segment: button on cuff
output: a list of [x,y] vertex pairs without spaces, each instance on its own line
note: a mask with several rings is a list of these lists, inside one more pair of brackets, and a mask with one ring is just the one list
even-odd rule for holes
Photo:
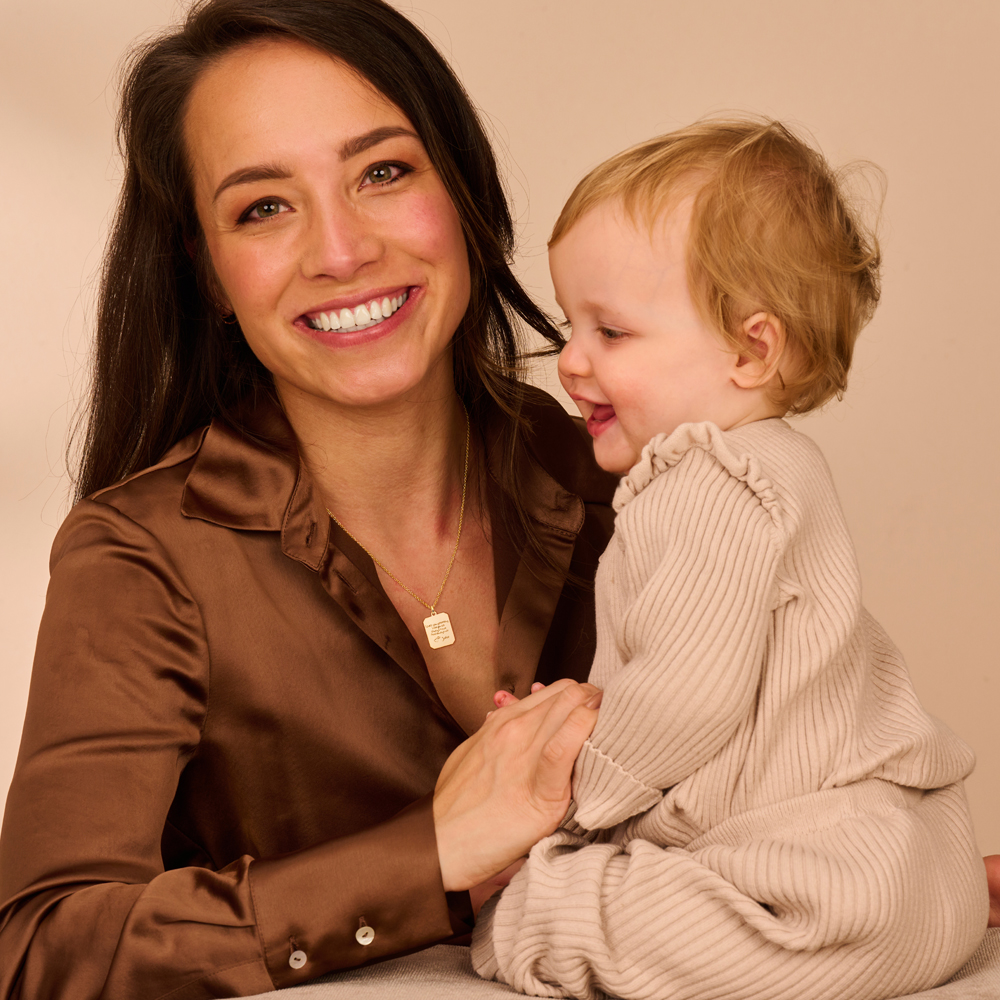
[[355,933],[356,940],[363,946],[367,946],[371,944],[375,937],[375,932],[373,928],[364,924]]
[[305,966],[307,962],[307,956],[305,952],[301,950],[294,950],[288,959],[288,963],[291,968],[297,970]]

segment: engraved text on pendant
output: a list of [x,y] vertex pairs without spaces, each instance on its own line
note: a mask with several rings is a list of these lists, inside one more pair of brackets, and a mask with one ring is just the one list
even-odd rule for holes
[[430,648],[435,649],[450,645],[456,641],[448,613],[440,612],[426,617],[423,622]]

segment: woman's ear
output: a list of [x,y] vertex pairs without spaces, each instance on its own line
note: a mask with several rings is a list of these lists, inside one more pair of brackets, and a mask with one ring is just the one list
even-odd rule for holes
[[784,326],[778,318],[768,312],[757,312],[746,319],[742,326],[742,336],[745,346],[737,355],[730,376],[735,384],[742,388],[751,389],[763,387],[776,375],[780,361],[785,351],[786,341]]

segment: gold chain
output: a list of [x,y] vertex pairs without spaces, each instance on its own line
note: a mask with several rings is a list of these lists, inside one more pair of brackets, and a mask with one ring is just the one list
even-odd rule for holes
[[328,514],[339,527],[372,559],[373,563],[377,566],[399,586],[418,602],[433,613],[449,578],[458,552],[463,525],[467,491],[471,423],[463,402],[463,409],[467,425],[461,504],[458,531],[454,548],[444,577],[433,602],[428,603],[407,586],[394,574],[355,536],[350,532],[330,509],[326,508]]

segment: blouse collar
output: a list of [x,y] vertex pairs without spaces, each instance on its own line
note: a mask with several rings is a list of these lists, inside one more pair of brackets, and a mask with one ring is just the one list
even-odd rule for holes
[[[283,552],[316,571],[320,570],[331,539],[330,520],[311,476],[299,459],[293,431],[277,405],[269,402],[252,411],[241,430],[218,418],[204,431],[185,485],[181,506],[183,515],[238,530],[281,532]],[[536,389],[530,393],[525,412],[530,424],[545,423],[543,435],[529,434],[528,446],[519,458],[518,478],[528,515],[549,531],[573,540],[584,522],[584,502],[608,503],[616,480],[591,466],[572,420],[552,398]],[[486,428],[487,437],[496,427]]]
[[[416,681],[444,718],[451,718],[433,685],[420,649],[385,593],[369,556],[329,519],[314,482],[299,457],[290,426],[274,404],[259,409],[241,431],[218,419],[202,432],[200,443],[191,439],[178,445],[195,453],[182,498],[181,513],[235,530],[280,532],[282,551],[317,574],[324,589],[356,626]],[[491,494],[495,583],[500,638],[497,653],[498,683],[526,693],[533,680],[572,562],[587,503],[609,507],[616,480],[594,464],[589,438],[553,398],[533,389],[524,414],[539,433],[527,433],[516,470],[526,512],[536,523],[536,535],[547,557],[543,559],[528,546],[515,544],[506,531],[502,511]],[[487,440],[500,426],[486,427]]]

